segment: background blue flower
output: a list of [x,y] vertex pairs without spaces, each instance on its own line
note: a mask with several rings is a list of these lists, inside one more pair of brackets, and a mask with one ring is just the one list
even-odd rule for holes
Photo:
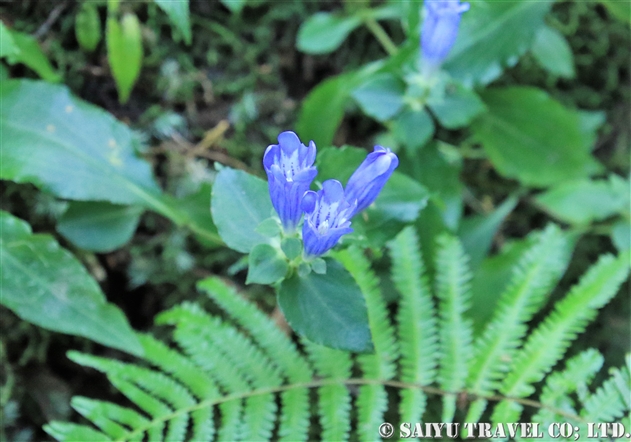
[[455,42],[458,32],[461,14],[469,9],[469,3],[460,4],[459,0],[425,0],[426,15],[423,24],[421,35],[422,58],[425,69],[432,70],[439,66],[447,56]]

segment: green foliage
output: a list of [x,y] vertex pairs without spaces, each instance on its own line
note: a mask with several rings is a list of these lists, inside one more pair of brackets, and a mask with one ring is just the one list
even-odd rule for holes
[[532,48],[532,53],[538,63],[552,74],[567,78],[573,78],[575,74],[573,55],[569,44],[560,32],[547,26],[543,26],[537,31]]
[[[435,280],[436,284],[435,292],[439,302],[438,308],[439,334],[439,349],[438,353],[439,365],[437,378],[440,388],[445,391],[452,392],[460,391],[464,386],[469,370],[469,365],[472,354],[472,322],[464,316],[469,307],[470,301],[470,284],[471,274],[467,257],[460,242],[455,238],[445,234],[437,237],[438,249],[435,262],[436,274]],[[456,411],[456,395],[445,395],[441,422],[452,422]]]
[[[78,200],[103,200],[118,204],[135,204],[150,208],[159,206],[160,191],[153,177],[149,164],[135,155],[133,134],[129,128],[116,120],[113,116],[94,106],[74,98],[66,87],[27,80],[10,80],[1,83],[0,90],[3,102],[3,112],[0,121],[0,128],[5,138],[2,151],[0,177],[18,182],[30,182],[60,197]],[[87,183],[85,176],[91,177]]]
[[242,171],[225,168],[220,171],[215,180],[212,193],[211,208],[214,221],[222,238],[229,247],[241,252],[247,253],[257,244],[266,243],[270,240],[255,230],[262,222],[270,217],[273,211],[266,182]]
[[500,75],[504,66],[510,66],[516,63],[519,56],[527,51],[537,30],[542,26],[544,17],[551,5],[552,1],[532,2],[510,2],[493,1],[489,2],[472,2],[470,11],[463,15],[458,37],[455,45],[451,51],[445,64],[445,68],[453,77],[462,81],[467,84],[488,84]]
[[111,68],[112,74],[116,82],[120,102],[125,103],[128,101],[131,91],[139,76],[142,64],[143,54],[142,38],[140,24],[136,15],[132,13],[126,13],[119,22],[115,15],[110,15],[107,20],[106,27],[106,37],[108,53],[108,60]]
[[365,83],[353,91],[352,96],[366,114],[382,122],[391,118],[399,112],[404,104],[404,98],[405,84],[399,79],[392,74],[385,73],[373,76]]
[[142,208],[135,206],[128,206],[111,204],[107,202],[81,201],[75,201],[70,203],[67,210],[62,214],[57,225],[57,230],[74,244],[85,250],[100,252],[107,252],[117,249],[129,241],[135,232],[140,216],[143,212]]
[[[73,97],[66,87],[28,80],[9,80],[1,82],[0,89],[3,111],[0,115],[0,130],[3,135],[3,145],[0,151],[0,178],[22,183],[30,183],[60,198],[82,201],[102,201],[118,205],[139,206],[160,213],[179,225],[185,225],[214,246],[221,243],[210,217],[199,214],[199,195],[208,202],[208,194],[201,193],[191,200],[180,200],[163,194],[156,182],[149,163],[137,155],[138,142],[137,135],[110,114],[95,106]],[[79,213],[88,206],[82,205],[72,208],[64,222],[71,220],[74,226],[65,225],[62,229],[72,241],[78,240],[77,245],[96,250],[115,247],[125,237],[118,231],[116,241],[111,241],[112,231],[107,222],[94,223],[88,228],[95,234],[102,236],[102,240],[90,238],[90,244],[80,230],[69,231],[82,223],[79,218],[91,215]],[[95,216],[105,213],[104,205],[92,205],[96,210]],[[135,217],[129,217],[125,228],[131,229]],[[123,209],[132,213],[138,211],[133,208]]]
[[334,348],[345,349],[362,352],[372,350],[372,345],[365,303],[360,289],[349,273],[335,260],[326,259],[326,274],[311,272],[304,274],[297,272],[282,282],[278,292],[278,303],[287,320],[294,330],[316,343]]
[[[616,293],[629,271],[628,257],[603,256],[558,303],[531,334],[525,339],[526,322],[542,307],[562,264],[558,253],[564,239],[557,228],[549,227],[522,256],[483,336],[472,344],[467,315],[469,273],[467,259],[457,238],[442,235],[437,244],[437,272],[435,290],[430,289],[414,231],[408,227],[389,243],[393,265],[392,278],[401,296],[395,324],[390,323],[379,281],[361,250],[353,247],[336,255],[352,274],[365,297],[375,353],[359,355],[304,341],[301,349],[262,312],[218,278],[208,278],[198,285],[228,316],[212,316],[193,303],[184,303],[157,316],[157,323],[173,326],[173,345],[167,345],[147,335],[139,335],[146,363],[128,363],[72,352],[68,356],[77,363],[105,372],[111,383],[133,403],[133,407],[76,397],[71,405],[97,427],[53,421],[44,429],[58,440],[209,440],[213,439],[246,440],[308,440],[310,419],[318,418],[324,440],[375,439],[379,422],[421,421],[429,408],[435,413],[439,404],[427,401],[427,393],[443,395],[443,418],[452,419],[456,407],[453,398],[463,393],[473,398],[467,421],[476,422],[490,401],[501,400],[492,410],[495,422],[519,422],[523,406],[518,397],[530,397],[531,421],[545,423],[558,419],[582,426],[585,422],[614,421],[629,411],[630,368],[612,369],[610,377],[596,389],[592,380],[604,360],[596,350],[588,350],[567,361],[565,369],[554,371],[553,367],[598,310]],[[387,410],[394,400],[399,405],[400,417]],[[540,395],[533,396],[535,383],[545,381]],[[358,396],[353,400],[348,386],[359,386]],[[432,293],[440,300],[436,315]],[[327,263],[327,275],[337,267]],[[448,391],[431,387],[434,382]],[[490,349],[490,357],[479,349]],[[471,359],[471,344],[476,350]]]
[[481,143],[493,164],[501,174],[509,178],[516,178],[526,185],[540,187],[553,185],[572,179],[584,178],[600,171],[601,167],[591,155],[593,135],[584,133],[585,129],[578,112],[567,109],[540,90],[528,87],[513,87],[490,90],[481,95],[489,111],[472,124],[475,140]]
[[0,229],[2,233],[0,240],[0,281],[2,281],[2,294],[0,302],[23,319],[50,330],[86,337],[105,345],[138,355],[142,355],[142,349],[120,308],[107,302],[99,286],[75,257],[62,247],[49,235],[33,234],[28,224],[4,211],[0,211]]
[[94,3],[84,2],[76,16],[75,21],[75,33],[77,41],[83,50],[90,52],[94,51],[102,38],[102,26],[98,10]]
[[566,182],[554,187],[542,194],[537,196],[536,201],[540,206],[560,220],[573,224],[582,225],[597,221],[601,221],[613,215],[627,212],[630,205],[629,182],[612,173],[608,180],[593,180],[585,179],[574,181]]
[[0,23],[0,38],[2,42],[0,49],[0,57],[6,57],[6,61],[10,64],[22,63],[32,69],[43,79],[49,82],[58,82],[62,79],[61,75],[57,73],[40,47],[36,39],[29,35],[15,30],[10,30],[2,23]]
[[186,44],[190,45],[192,40],[191,29],[189,14],[189,0],[180,1],[158,0],[154,0],[157,5],[166,13],[173,24],[179,31],[183,37]]
[[361,24],[361,20],[356,16],[349,16],[347,17],[324,12],[312,15],[306,22],[302,24],[297,37],[297,48],[303,52],[315,54],[322,54],[332,52],[340,46],[349,34]]
[[285,258],[279,250],[267,244],[257,244],[251,251],[248,258],[248,273],[246,283],[272,284],[285,276],[288,269],[288,265]]

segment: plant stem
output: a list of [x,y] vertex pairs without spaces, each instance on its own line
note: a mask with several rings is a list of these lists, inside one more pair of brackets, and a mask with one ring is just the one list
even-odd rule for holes
[[380,24],[376,21],[374,17],[367,15],[364,19],[364,23],[367,27],[372,33],[382,46],[385,51],[390,55],[394,55],[398,52],[398,48],[393,42]]

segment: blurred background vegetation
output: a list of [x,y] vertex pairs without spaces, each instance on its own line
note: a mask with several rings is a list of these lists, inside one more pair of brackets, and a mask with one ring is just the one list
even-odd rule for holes
[[[320,2],[251,0],[237,12],[219,2],[191,0],[192,45],[184,45],[183,38],[154,3],[128,2],[123,5],[140,19],[145,56],[139,78],[126,104],[120,104],[108,63],[103,39],[91,54],[79,48],[74,25],[82,3],[70,0],[50,1],[24,0],[0,3],[0,18],[7,27],[35,36],[54,69],[77,96],[104,109],[136,130],[140,153],[151,162],[162,187],[177,197],[193,196],[200,210],[208,211],[208,201],[195,196],[213,179],[215,161],[262,176],[261,159],[266,145],[274,143],[279,132],[293,129],[302,99],[322,80],[384,56],[382,49],[367,29],[358,29],[331,55],[307,55],[296,50],[296,35],[301,24],[316,11],[340,9],[340,2]],[[37,190],[33,185],[1,181],[1,208],[29,222],[35,231],[56,234],[61,244],[75,252],[102,286],[109,300],[123,309],[134,329],[162,333],[152,322],[155,314],[183,300],[193,300],[212,309],[207,298],[194,291],[195,281],[210,274],[231,275],[239,281],[246,279],[237,253],[224,248],[207,247],[158,214],[145,212],[130,243],[111,253],[92,254],[77,248],[55,232],[56,221],[68,203]],[[607,123],[600,130],[594,154],[609,170],[627,177],[629,171],[631,38],[629,24],[617,19],[601,3],[577,1],[555,3],[547,23],[566,37],[574,54],[576,74],[572,80],[550,75],[528,54],[494,83],[501,85],[533,85],[543,89],[566,106],[590,110],[605,110]],[[101,374],[78,367],[65,357],[66,350],[77,349],[110,356],[119,353],[84,339],[49,332],[19,319],[9,310],[0,306],[2,409],[5,440],[48,440],[40,426],[51,419],[70,419],[69,397],[76,394],[120,400]],[[630,297],[616,296],[576,346],[599,348],[609,365],[621,365],[623,354],[631,349]],[[520,185],[497,174],[486,159],[466,159],[460,178],[465,186],[466,213],[487,213]],[[520,238],[551,221],[547,215],[522,199],[493,241],[496,248],[507,238]],[[381,134],[382,126],[353,110],[347,114],[335,138],[334,145],[372,146]],[[615,250],[609,238],[594,232],[579,239],[572,263],[558,289],[561,294],[588,266],[599,253]],[[269,288],[255,285],[249,291],[263,309],[273,314],[275,299]],[[2,65],[1,77],[38,77],[23,64]],[[439,130],[437,138],[457,145],[464,132]],[[399,26],[385,22],[384,27],[396,44],[404,39]],[[98,9],[102,22],[107,17],[104,7]]]

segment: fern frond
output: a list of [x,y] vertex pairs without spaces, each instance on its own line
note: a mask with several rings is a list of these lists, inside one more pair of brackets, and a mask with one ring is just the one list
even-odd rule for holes
[[72,407],[78,412],[92,422],[106,434],[113,439],[124,439],[128,434],[128,429],[119,424],[127,425],[131,428],[135,428],[147,425],[149,421],[143,416],[134,410],[126,408],[110,403],[91,399],[83,397],[74,397],[71,402]]
[[[521,258],[513,271],[509,285],[501,295],[490,321],[485,328],[481,336],[476,342],[471,368],[467,381],[468,390],[473,394],[487,395],[499,388],[499,381],[504,375],[516,350],[527,331],[527,323],[546,300],[546,295],[561,275],[565,267],[564,252],[566,241],[561,231],[555,225],[550,225],[542,232],[537,240]],[[470,408],[465,422],[477,422],[486,407],[486,401],[480,399],[474,402]]]
[[[471,320],[464,317],[464,313],[468,310],[471,295],[470,288],[471,275],[468,263],[468,259],[461,244],[457,238],[449,235],[441,235],[437,240],[437,251],[435,263],[436,271],[436,294],[439,300],[438,314],[440,319],[439,328],[439,356],[438,383],[443,390],[456,393],[464,387],[468,372],[468,366],[472,353],[471,341],[473,332]],[[446,395],[443,399],[442,422],[452,422],[456,407],[456,394]]]
[[[510,371],[502,384],[501,393],[511,397],[525,397],[534,391],[533,383],[541,380],[544,376],[561,357],[575,336],[584,330],[587,324],[596,314],[598,309],[605,305],[616,293],[627,276],[629,268],[628,260],[623,257],[617,259],[610,255],[605,255],[582,277],[578,284],[574,286],[566,297],[556,304],[554,311],[530,335],[526,343],[513,360]],[[494,422],[517,422],[522,408],[519,404],[502,401],[495,409],[493,415]]]
[[[235,290],[229,287],[218,278],[208,278],[198,283],[197,287],[206,293],[243,328],[249,332],[252,338],[278,366],[282,374],[289,382],[296,383],[307,382],[313,378],[313,372],[307,361],[298,351],[296,347],[278,328],[272,321],[252,304],[243,299]],[[281,393],[282,412],[279,433],[280,439],[289,441],[306,440],[309,426],[309,391],[305,388]]]
[[[380,379],[390,379],[396,374],[396,367],[395,362],[398,356],[398,346],[385,302],[379,288],[379,280],[371,268],[370,263],[358,247],[351,247],[334,255],[340,261],[353,277],[359,286],[365,298],[367,307],[369,324],[375,349],[375,355],[379,362],[375,376]],[[368,376],[374,376],[370,372]]]
[[[370,267],[370,263],[366,258],[361,250],[355,247],[351,247],[343,251],[339,252],[335,255],[350,273],[358,284],[366,300],[370,328],[375,348],[375,354],[363,355],[358,357],[359,364],[366,378],[380,379],[385,380],[393,378],[396,372],[395,362],[398,356],[398,346],[394,336],[394,330],[390,322],[386,305],[379,289],[379,281]],[[358,432],[360,440],[373,440],[379,437],[377,431],[378,427],[384,421],[383,414],[387,407],[387,393],[383,385],[362,385],[356,402],[358,413]]]
[[631,380],[629,367],[623,367],[610,369],[610,376],[595,393],[585,398],[581,415],[587,422],[612,422],[623,415],[625,411],[628,412],[631,410]]
[[[351,421],[350,417],[351,401],[350,394],[347,387],[341,383],[337,385],[329,385],[322,387],[318,390],[319,397],[318,412],[322,429],[322,440],[341,441],[348,439]],[[308,341],[304,341],[306,351],[318,373],[321,377],[343,380],[351,377],[352,360],[347,352],[328,348]]]
[[[397,314],[398,336],[400,352],[401,381],[421,385],[428,385],[432,383],[436,374],[438,339],[437,333],[435,309],[420,250],[420,243],[415,231],[411,226],[403,230],[388,244],[392,261],[392,276],[395,286],[401,297]],[[425,393],[419,389],[408,389],[401,392],[400,415],[401,422],[419,422],[424,413],[427,399]]]
[[[174,334],[176,341],[188,351],[199,353],[204,347],[213,349],[214,354],[202,356],[206,362],[213,366],[219,360],[226,360],[228,367],[223,367],[220,374],[229,378],[237,374],[254,388],[276,387],[282,383],[277,369],[268,357],[248,338],[234,328],[216,318],[211,317],[197,308],[187,304],[160,315],[157,320],[171,322],[176,328]],[[251,397],[246,400],[245,413],[244,438],[256,440],[269,438],[273,429],[274,420],[276,412],[276,404],[272,393],[260,396]],[[176,319],[172,316],[176,313],[183,316]],[[193,357],[200,357],[197,355],[189,354]]]
[[[569,413],[576,414],[574,402],[569,395],[576,392],[580,398],[587,394],[587,386],[602,366],[604,361],[603,357],[597,350],[589,349],[573,357],[567,361],[565,369],[554,373],[547,377],[546,382],[540,397],[540,401],[546,406]],[[559,414],[554,412],[551,408],[542,408],[533,416],[532,421],[541,423],[543,428],[554,422],[562,421],[565,418]]]
[[65,422],[53,421],[43,427],[46,432],[56,439],[62,441],[100,442],[108,441],[112,441],[107,435],[88,426]]

